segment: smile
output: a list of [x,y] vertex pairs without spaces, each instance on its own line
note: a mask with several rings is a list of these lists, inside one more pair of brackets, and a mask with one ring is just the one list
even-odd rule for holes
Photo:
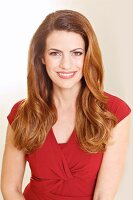
[[67,73],[63,73],[59,72],[57,73],[60,78],[66,79],[73,78],[76,72]]

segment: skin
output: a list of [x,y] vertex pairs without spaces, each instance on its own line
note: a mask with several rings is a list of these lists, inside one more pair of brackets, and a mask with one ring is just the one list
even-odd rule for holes
[[130,113],[128,116],[124,118],[121,122],[120,121],[112,131],[112,137],[113,145],[107,145],[107,149],[105,153],[104,154],[103,159],[100,170],[98,176],[93,200],[114,200],[116,194],[120,184],[121,179],[123,175],[124,170],[126,161],[126,157],[128,148],[129,141],[129,137],[130,117]]
[[[46,65],[46,69],[49,76],[53,83],[53,86],[54,90],[53,95],[54,99],[59,106],[60,104],[60,107],[64,107],[64,102],[66,106],[66,107],[72,104],[71,98],[72,100],[73,98],[73,106],[75,102],[75,100],[80,89],[81,83],[80,81],[83,75],[82,76],[82,71],[85,53],[85,44],[83,38],[78,34],[73,32],[59,31],[53,31],[48,37],[46,41],[46,47],[45,51],[44,56],[41,61]],[[74,72],[72,71],[76,71],[76,73],[74,77],[68,80],[62,79],[58,76],[57,72]],[[52,50],[52,49],[56,49],[57,50]]]
[[[54,103],[56,106],[58,114],[58,119],[57,121],[52,128],[53,128],[54,134],[56,139],[58,143],[62,143],[67,142],[74,128],[75,124],[75,116],[76,110],[75,108],[76,102],[75,102],[81,86],[81,81],[80,81],[83,75],[82,72],[85,54],[85,44],[83,38],[78,34],[73,32],[59,31],[53,31],[48,37],[46,41],[46,46],[44,54],[44,56],[42,59],[43,64],[45,64],[47,72],[49,76],[53,83],[53,97]],[[67,79],[63,79],[59,77],[57,72],[76,72],[75,76],[73,78]]]
[[2,166],[1,185],[1,189],[4,200],[11,200],[15,199],[19,200],[23,200],[25,199],[23,195],[22,194],[22,184],[25,168],[25,156],[23,152],[15,148],[13,144],[13,131],[10,125],[11,124],[8,124],[6,136],[6,140],[4,153]]
[[[82,76],[82,71],[84,56],[83,54],[79,56],[72,53],[71,50],[78,48],[83,48],[79,50],[84,52],[84,42],[81,36],[75,33],[70,32],[60,31],[60,33],[56,31],[56,32],[51,33],[47,39],[46,48],[42,61],[46,66],[47,71],[50,77],[53,82],[54,90],[54,99],[57,109],[59,112],[59,121],[55,128],[55,134],[60,124],[70,119],[74,119],[73,115],[75,106],[75,101],[81,85],[80,81]],[[113,145],[107,145],[107,149],[104,154],[102,164],[99,173],[94,194],[93,200],[113,200],[117,190],[123,173],[125,162],[128,144],[129,138],[129,132],[130,114],[120,122],[112,131]],[[20,200],[24,200],[22,193],[22,184],[25,168],[25,156],[23,152],[18,150],[14,147],[12,138],[13,132],[11,126],[8,124],[6,140],[5,149],[3,158],[2,175],[2,193],[5,200],[11,200],[15,199]],[[73,79],[69,80],[62,80],[58,77],[56,72],[61,71],[74,71],[78,71]],[[61,51],[59,54],[54,52],[51,56],[49,53],[54,50],[48,50],[51,48],[55,48]],[[63,138],[57,137],[58,140],[62,142],[67,139],[67,135],[65,133]],[[61,117],[64,110],[66,117],[62,122]],[[71,108],[72,112],[70,113]]]

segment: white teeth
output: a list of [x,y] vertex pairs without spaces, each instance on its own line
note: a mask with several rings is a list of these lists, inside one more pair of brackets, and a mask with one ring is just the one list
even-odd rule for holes
[[74,73],[67,74],[61,73],[59,73],[59,75],[64,76],[72,76]]

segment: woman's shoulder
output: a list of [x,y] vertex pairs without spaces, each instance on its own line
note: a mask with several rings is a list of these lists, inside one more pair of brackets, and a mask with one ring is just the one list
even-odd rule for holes
[[128,102],[126,102],[122,99],[119,97],[109,93],[105,92],[104,93],[106,97],[108,97],[107,105],[107,109],[117,117],[119,123],[122,119],[123,119],[130,114],[131,110],[131,109],[127,103]]
[[13,121],[17,113],[19,107],[22,103],[23,101],[24,103],[25,99],[22,99],[18,101],[13,104],[7,117],[8,121],[10,124],[10,126]]

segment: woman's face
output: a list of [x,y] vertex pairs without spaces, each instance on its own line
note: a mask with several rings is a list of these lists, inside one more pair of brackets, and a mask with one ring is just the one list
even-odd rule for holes
[[53,83],[54,88],[57,87],[67,89],[79,86],[81,83],[80,81],[83,75],[82,74],[82,70],[84,61],[85,53],[85,43],[81,35],[73,32],[61,31],[53,31],[48,37],[46,41],[46,45],[45,49],[44,56],[42,59],[42,63],[46,65],[46,69],[49,76]]

